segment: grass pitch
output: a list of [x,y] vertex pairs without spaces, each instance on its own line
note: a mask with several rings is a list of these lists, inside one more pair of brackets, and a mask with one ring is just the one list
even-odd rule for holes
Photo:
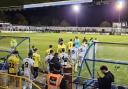
[[[75,36],[78,36],[82,41],[83,37],[85,37],[89,40],[91,37],[96,38],[99,40],[97,41],[106,42],[118,42],[128,43],[128,36],[121,36],[101,35],[96,34],[94,35],[79,34],[63,33],[0,33],[0,35],[9,36],[27,36],[31,38],[31,45],[35,45],[39,50],[42,60],[43,65],[39,67],[43,69],[46,67],[46,66],[44,62],[44,58],[45,56],[46,50],[51,43],[56,51],[57,46],[57,42],[59,37],[63,38],[64,40],[65,45],[72,37],[73,40]],[[124,61],[128,61],[128,45],[124,46],[120,45],[99,45],[99,50],[97,50],[96,58],[105,59],[110,59],[115,61],[119,60]],[[119,84],[128,84],[128,76],[127,74],[128,70],[128,66],[119,65],[104,63],[98,63],[97,61],[96,66],[96,70],[98,70],[100,66],[101,65],[106,64],[104,65],[108,65],[109,69],[112,71],[115,76],[116,80],[115,82]],[[82,70],[81,76],[88,77],[89,75],[86,69],[85,64]],[[115,66],[119,66],[120,68],[117,70],[116,71]],[[91,62],[88,62],[91,69],[92,64]],[[0,43],[0,44],[4,44],[5,43]]]

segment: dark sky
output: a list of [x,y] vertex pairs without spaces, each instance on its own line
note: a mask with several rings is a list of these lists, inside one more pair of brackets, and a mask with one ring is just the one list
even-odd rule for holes
[[[78,18],[79,26],[92,26],[90,27],[95,26],[99,26],[103,21],[116,22],[118,21],[118,12],[115,8],[114,4],[102,5],[98,6],[96,5],[92,5],[82,4],[81,7],[80,13],[78,14]],[[20,11],[20,14],[21,12],[30,22],[31,25],[31,19],[36,19],[35,22],[38,21],[40,21],[42,19],[46,19],[46,21],[49,21],[47,19],[51,19],[52,22],[52,19],[58,19],[60,21],[64,20],[64,19],[69,22],[72,26],[75,26],[75,15],[73,11],[72,10],[71,6],[57,6],[55,7],[48,7],[40,8],[28,9]],[[121,16],[121,20],[124,21],[128,21],[128,17],[127,15],[128,11],[128,7],[126,5],[123,11],[122,9]],[[51,24],[50,20],[49,22],[50,23],[46,22],[47,24],[47,25],[51,25]],[[12,12],[15,13],[16,13],[16,12]],[[17,13],[18,12],[19,12],[18,10]]]

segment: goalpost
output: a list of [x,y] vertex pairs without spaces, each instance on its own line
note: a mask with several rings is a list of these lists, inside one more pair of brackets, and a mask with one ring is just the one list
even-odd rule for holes
[[[81,77],[85,78],[84,82],[83,80],[84,89],[86,89],[86,88],[91,86],[95,87],[95,85],[97,81],[97,73],[100,67],[100,66],[105,65],[107,66],[109,70],[113,73],[115,77],[115,81],[113,85],[115,87],[121,86],[126,87],[128,87],[128,77],[127,73],[128,69],[128,43],[121,43],[105,42],[93,42],[89,48],[88,48],[83,61],[80,68],[77,79],[77,83],[80,81]],[[77,85],[76,87],[78,87],[78,84]]]
[[25,37],[11,36],[0,36],[0,65],[1,63],[0,69],[4,69],[4,66],[3,65],[5,64],[8,57],[9,56],[11,55],[13,50],[17,50],[19,53],[19,57],[21,60],[26,57],[27,57],[27,55],[30,50],[30,37]]

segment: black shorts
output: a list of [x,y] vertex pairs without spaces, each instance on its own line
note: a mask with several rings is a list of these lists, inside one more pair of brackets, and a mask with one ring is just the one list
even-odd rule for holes
[[34,71],[38,71],[40,69],[38,67],[34,67],[33,69]]

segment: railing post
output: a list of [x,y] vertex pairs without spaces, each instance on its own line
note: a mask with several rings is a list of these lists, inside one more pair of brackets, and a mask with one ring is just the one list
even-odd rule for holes
[[22,78],[20,76],[19,88],[20,89],[22,89]]

